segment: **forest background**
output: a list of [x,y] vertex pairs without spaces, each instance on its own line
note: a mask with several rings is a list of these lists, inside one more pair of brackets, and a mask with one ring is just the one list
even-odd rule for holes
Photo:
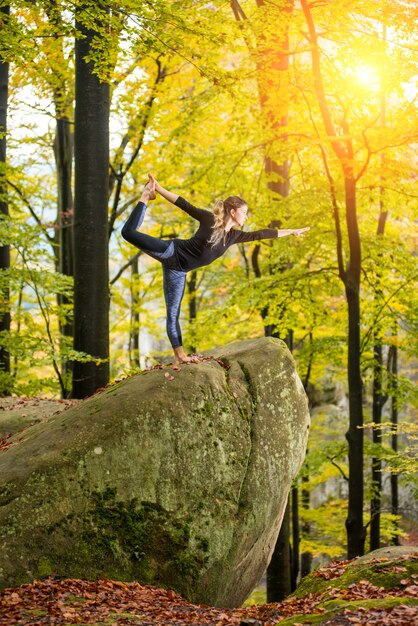
[[[313,425],[306,464],[292,492],[277,558],[289,561],[286,589],[295,584],[298,570],[308,573],[314,557],[353,556],[398,539],[415,514],[406,508],[416,494],[416,362],[418,329],[417,256],[418,10],[414,1],[282,0],[150,2],[64,2],[1,2],[0,81],[1,335],[0,378],[2,395],[83,398],[112,381],[151,365],[170,350],[165,336],[161,268],[121,239],[120,228],[139,198],[148,170],[166,187],[201,207],[211,208],[217,198],[233,194],[245,197],[250,209],[250,228],[311,226],[304,239],[289,238],[237,247],[213,264],[188,275],[182,322],[187,349],[201,351],[237,340],[266,334],[284,339],[292,351],[313,408]],[[144,227],[148,233],[166,238],[191,236],[197,226],[178,209],[159,199],[150,206]]]

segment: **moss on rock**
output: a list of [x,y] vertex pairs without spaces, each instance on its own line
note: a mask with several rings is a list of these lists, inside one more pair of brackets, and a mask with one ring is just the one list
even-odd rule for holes
[[[353,616],[348,614],[346,620],[343,621],[344,613],[346,611],[363,613],[369,609],[378,610],[392,609],[399,606],[418,606],[418,600],[412,598],[396,597],[369,600],[347,601],[342,600],[331,603],[326,603],[318,605],[318,612],[321,608],[322,612],[307,614],[300,614],[294,615],[279,622],[280,626],[293,626],[297,624],[311,625],[322,624],[330,626],[340,624],[349,624],[354,622],[350,622],[348,618]],[[355,622],[356,623],[367,624],[366,617],[365,620]]]
[[344,624],[344,614],[347,610],[347,624],[350,612],[365,614],[369,610],[382,611],[404,606],[418,606],[418,597],[404,591],[409,585],[413,585],[418,575],[418,547],[410,546],[384,548],[371,552],[363,557],[347,562],[343,562],[340,567],[337,563],[312,573],[303,580],[291,597],[293,598],[317,597],[317,604],[314,613],[293,615],[280,622],[280,626],[299,624]]
[[[418,575],[418,547],[410,546],[403,546],[380,549],[369,553],[363,557],[351,561],[348,567],[340,567],[340,575],[333,575],[329,580],[326,576],[326,568],[311,574],[302,580],[293,595],[299,597],[303,597],[310,593],[322,593],[329,589],[346,589],[351,585],[357,583],[361,580],[365,580],[377,587],[382,587],[387,590],[399,587],[401,579],[408,579],[413,574]],[[322,576],[317,574],[324,572]]]

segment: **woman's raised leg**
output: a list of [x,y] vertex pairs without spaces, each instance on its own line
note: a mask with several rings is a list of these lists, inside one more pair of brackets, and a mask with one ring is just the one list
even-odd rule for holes
[[142,224],[145,214],[147,206],[142,200],[136,206],[128,219],[124,225],[121,232],[124,239],[136,247],[150,256],[160,261],[170,255],[168,248],[173,245],[173,241],[159,239],[142,233],[137,230]]

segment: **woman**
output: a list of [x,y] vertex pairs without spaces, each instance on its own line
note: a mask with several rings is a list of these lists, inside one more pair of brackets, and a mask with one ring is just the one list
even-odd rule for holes
[[[270,228],[251,232],[243,232],[232,227],[237,226],[242,227],[247,219],[247,203],[237,196],[230,196],[224,201],[218,199],[212,212],[194,207],[182,197],[165,190],[151,174],[138,203],[122,229],[123,238],[144,252],[162,263],[164,292],[167,312],[166,329],[177,363],[197,362],[199,358],[195,356],[189,356],[184,352],[179,321],[181,303],[185,289],[186,273],[197,268],[207,265],[222,255],[231,244],[286,236],[292,234],[298,237],[310,228],[278,230]],[[143,221],[148,202],[156,197],[156,191],[199,222],[199,228],[190,239],[162,240],[137,231]]]

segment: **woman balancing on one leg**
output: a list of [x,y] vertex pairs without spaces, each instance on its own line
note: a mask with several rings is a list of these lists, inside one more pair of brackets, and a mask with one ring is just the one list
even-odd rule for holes
[[[197,362],[200,358],[186,355],[183,348],[181,331],[179,321],[181,303],[184,292],[187,272],[209,264],[222,255],[233,244],[280,237],[291,235],[300,236],[310,228],[277,230],[269,228],[251,232],[244,232],[233,228],[237,226],[242,227],[247,219],[247,203],[236,195],[216,202],[213,212],[197,208],[181,197],[164,189],[150,174],[149,179],[138,203],[122,229],[122,237],[145,253],[161,262],[163,270],[163,282],[167,313],[166,327],[168,336],[174,351],[176,362]],[[177,206],[199,222],[199,228],[191,238],[186,240],[177,239],[173,240],[158,239],[137,231],[143,221],[148,201],[156,198],[156,191],[169,201]]]

